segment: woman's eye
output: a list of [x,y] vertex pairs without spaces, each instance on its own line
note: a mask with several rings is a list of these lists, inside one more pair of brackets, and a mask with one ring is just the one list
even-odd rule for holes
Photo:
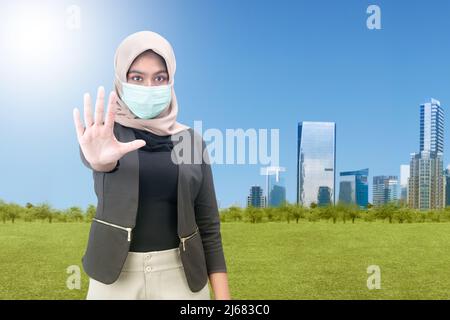
[[142,77],[138,76],[133,76],[131,79],[134,81],[142,81]]
[[166,80],[166,77],[162,76],[158,76],[154,79],[158,82],[162,82]]

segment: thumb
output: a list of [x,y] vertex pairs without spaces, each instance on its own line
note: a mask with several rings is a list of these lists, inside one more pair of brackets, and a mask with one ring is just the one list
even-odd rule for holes
[[142,147],[146,145],[146,144],[145,140],[140,139],[136,139],[136,140],[130,142],[124,143],[120,143],[121,153],[124,154],[133,151]]

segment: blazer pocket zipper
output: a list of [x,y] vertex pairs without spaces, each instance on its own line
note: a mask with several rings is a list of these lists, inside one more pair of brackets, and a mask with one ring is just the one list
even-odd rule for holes
[[104,224],[107,225],[117,228],[127,231],[128,235],[128,238],[127,238],[130,243],[131,240],[131,234],[132,228],[126,227],[121,226],[117,225],[101,220],[94,218],[93,219],[93,220]]
[[183,251],[185,251],[185,241],[189,240],[191,238],[197,234],[199,230],[198,226],[197,225],[195,232],[190,235],[186,237],[180,237],[181,243],[182,241]]

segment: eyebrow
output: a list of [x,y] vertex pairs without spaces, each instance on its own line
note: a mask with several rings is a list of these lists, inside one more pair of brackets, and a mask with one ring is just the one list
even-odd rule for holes
[[[134,73],[144,75],[148,75],[146,74],[148,73],[137,70],[130,70],[127,75],[131,73]],[[155,71],[154,75],[162,73],[164,73],[168,74],[169,73],[165,70],[160,70],[156,72]]]

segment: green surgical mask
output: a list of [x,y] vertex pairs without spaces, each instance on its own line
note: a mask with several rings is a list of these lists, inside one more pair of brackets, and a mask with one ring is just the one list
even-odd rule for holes
[[131,84],[126,82],[122,82],[123,95],[122,100],[134,114],[140,118],[145,119],[153,118],[160,114],[171,102],[171,90],[173,83],[171,84],[155,86],[146,86]]

